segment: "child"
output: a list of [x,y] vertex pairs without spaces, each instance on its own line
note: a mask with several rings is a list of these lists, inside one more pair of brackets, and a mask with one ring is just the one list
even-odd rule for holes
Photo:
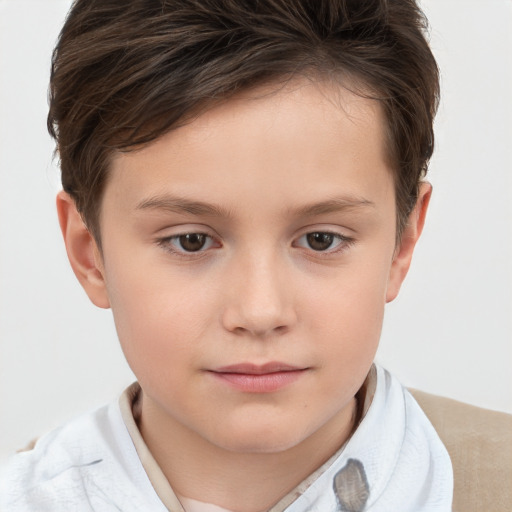
[[451,511],[453,471],[447,451],[419,406],[388,372],[372,364],[380,334],[385,303],[396,298],[422,229],[432,188],[423,179],[433,147],[432,123],[438,100],[438,69],[422,33],[425,21],[414,1],[282,0],[76,0],[70,12],[53,57],[49,125],[61,158],[63,190],[56,203],[71,266],[94,305],[112,309],[122,349],[138,380],[115,403],[73,421],[39,440],[33,449],[14,458],[3,477],[0,502],[7,511],[286,511]]

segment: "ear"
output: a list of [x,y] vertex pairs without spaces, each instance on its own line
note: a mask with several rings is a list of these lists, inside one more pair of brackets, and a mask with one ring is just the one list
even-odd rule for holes
[[77,210],[73,199],[66,192],[62,191],[57,195],[56,203],[59,221],[65,244],[69,261],[76,276],[92,302],[100,308],[110,308],[104,276],[104,268],[101,253],[95,240],[85,225],[80,214]]
[[386,296],[386,302],[390,302],[395,299],[406,276],[410,266],[415,246],[422,232],[429,203],[432,192],[432,187],[429,183],[423,182],[420,187],[418,198],[415,206],[409,217],[407,224],[403,232],[399,246],[396,248],[390,272]]

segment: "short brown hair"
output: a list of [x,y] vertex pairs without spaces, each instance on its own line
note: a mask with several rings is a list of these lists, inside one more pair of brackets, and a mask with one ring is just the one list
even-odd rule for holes
[[74,0],[53,54],[49,98],[48,130],[56,140],[61,166],[63,188],[72,196],[88,227],[99,242],[99,212],[111,155],[117,151],[126,151],[150,142],[179,125],[203,106],[227,99],[241,90],[301,74],[337,77],[341,83],[360,83],[382,106],[386,118],[389,153],[394,172],[397,212],[397,233],[398,237],[417,199],[418,189],[433,151],[433,119],[437,108],[439,92],[438,68],[425,38],[426,19],[414,0]]

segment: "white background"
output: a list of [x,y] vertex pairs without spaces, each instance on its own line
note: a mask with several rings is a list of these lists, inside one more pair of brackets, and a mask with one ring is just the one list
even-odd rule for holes
[[[378,360],[400,377],[404,384],[490,408],[512,412],[512,150],[512,2],[508,0],[423,0],[431,25],[431,42],[442,72],[442,103],[436,126],[437,147],[429,178],[435,187],[430,214],[410,274],[397,301],[389,305]],[[66,0],[0,0],[0,458],[73,415],[112,400],[134,378],[124,361],[109,312],[94,308],[78,285],[67,263],[54,209],[54,197],[58,187],[58,171],[52,161],[53,144],[46,132],[46,96],[50,55],[70,1]]]

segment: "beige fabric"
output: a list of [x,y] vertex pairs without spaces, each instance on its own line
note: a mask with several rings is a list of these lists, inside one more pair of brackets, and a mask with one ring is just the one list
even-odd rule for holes
[[179,498],[183,506],[187,512],[234,512],[227,509],[212,504],[206,503],[191,499],[180,496]]
[[126,426],[145,471],[155,491],[162,502],[169,511],[174,512],[185,512],[179,500],[169,484],[167,479],[160,468],[143,439],[135,420],[140,416],[140,410],[138,406],[138,399],[141,388],[137,381],[124,391],[119,400],[120,409],[123,420]]
[[432,395],[411,389],[411,392],[430,420],[451,456],[454,472],[454,495],[453,512],[510,512],[512,508],[512,415],[479,408],[449,399]]

